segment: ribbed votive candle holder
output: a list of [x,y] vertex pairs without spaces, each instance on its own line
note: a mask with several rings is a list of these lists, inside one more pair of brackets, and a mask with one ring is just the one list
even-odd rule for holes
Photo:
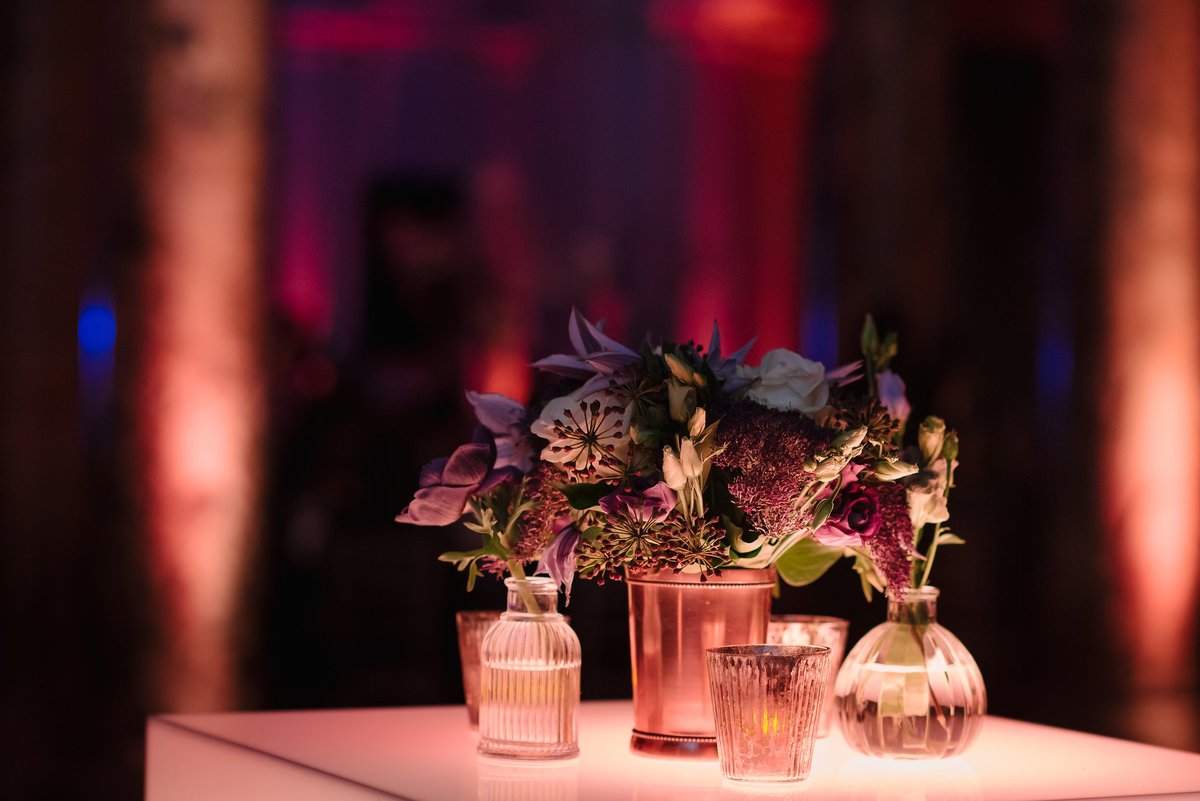
[[794,782],[808,777],[811,767],[813,749],[829,665],[830,649],[824,646],[796,646],[763,644],[727,646],[707,649],[708,674],[713,705],[719,761],[723,775],[730,780],[752,782]]

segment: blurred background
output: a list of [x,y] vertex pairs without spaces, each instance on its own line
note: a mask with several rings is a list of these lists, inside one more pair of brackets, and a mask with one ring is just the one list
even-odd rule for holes
[[[912,0],[110,0],[9,0],[0,12],[0,96],[3,106],[0,314],[0,795],[6,798],[139,797],[146,714],[461,702],[453,611],[501,607],[501,586],[487,580],[468,596],[464,577],[435,556],[473,541],[465,528],[421,530],[392,522],[411,497],[420,465],[470,439],[468,388],[528,398],[531,360],[567,348],[566,319],[572,304],[630,345],[649,333],[706,341],[715,318],[730,349],[758,336],[749,360],[787,346],[831,366],[853,359],[864,314],[901,335],[898,360],[916,416],[937,412],[959,431],[962,453],[950,523],[969,543],[938,558],[942,620],[976,655],[996,714],[1200,751],[1197,674],[1200,530],[1200,6],[1190,0]],[[629,697],[625,587],[578,582],[568,610],[584,645],[584,699]],[[884,602],[865,603],[852,570],[841,564],[811,588],[784,588],[776,609],[850,618],[852,642],[885,617]]]

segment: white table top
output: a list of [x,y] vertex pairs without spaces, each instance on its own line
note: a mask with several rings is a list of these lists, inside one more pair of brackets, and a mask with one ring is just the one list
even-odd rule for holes
[[1108,798],[1200,799],[1200,755],[989,716],[977,741],[961,758],[923,762],[901,762],[861,757],[850,751],[837,731],[817,743],[810,779],[774,790],[725,782],[716,762],[668,761],[635,756],[627,751],[633,710],[630,701],[584,702],[581,712],[580,757],[560,763],[529,763],[479,759],[463,706],[159,716],[149,719],[147,730],[146,798],[150,801],[265,799],[320,799],[401,798],[416,801],[445,801],[454,799],[556,801],[765,798],[848,799],[855,801],[1007,801]]

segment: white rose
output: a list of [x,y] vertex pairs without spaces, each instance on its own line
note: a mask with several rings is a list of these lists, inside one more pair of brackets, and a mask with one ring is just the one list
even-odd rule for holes
[[738,370],[740,377],[760,380],[748,392],[749,397],[762,405],[779,410],[795,410],[809,414],[819,411],[827,404],[829,392],[828,384],[825,380],[825,369],[822,363],[808,360],[801,356],[785,349],[775,349],[765,354],[759,367],[755,368],[740,366]]

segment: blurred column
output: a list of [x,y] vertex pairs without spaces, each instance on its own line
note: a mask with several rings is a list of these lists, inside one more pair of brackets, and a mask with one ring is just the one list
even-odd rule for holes
[[1194,642],[1200,574],[1200,256],[1198,241],[1200,219],[1200,110],[1197,100],[1200,95],[1200,6],[1191,0],[1127,1],[1117,3],[1111,126],[1112,151],[1105,281],[1108,316],[1105,375],[1101,400],[1102,469],[1109,552],[1117,586],[1113,598],[1136,689],[1180,689],[1194,680]]
[[155,38],[150,73],[145,187],[149,233],[148,256],[141,289],[139,426],[142,479],[162,636],[157,672],[164,705],[177,712],[229,708],[237,702],[236,661],[239,605],[248,552],[254,540],[260,479],[259,450],[262,422],[260,245],[267,6],[265,0],[155,0],[153,14]]

